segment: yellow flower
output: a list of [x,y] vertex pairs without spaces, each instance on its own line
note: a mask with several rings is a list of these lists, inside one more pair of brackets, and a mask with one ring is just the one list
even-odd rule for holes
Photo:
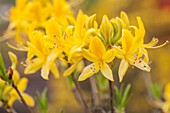
[[[27,54],[27,59],[26,61],[27,65],[24,72],[26,74],[30,74],[34,73],[41,68],[41,75],[43,78],[48,80],[49,71],[51,71],[56,78],[60,77],[59,76],[58,68],[57,67],[55,63],[54,64],[55,59],[59,56],[61,51],[57,48],[50,48],[48,44],[46,44],[46,40],[43,33],[39,31],[36,31],[32,33],[31,38],[30,37],[31,42],[27,42],[27,44],[29,48],[29,50]],[[32,57],[36,56],[35,57],[35,58]]]
[[[19,74],[16,70],[14,70],[13,79],[13,80],[17,87],[24,99],[27,104],[28,105],[32,107],[35,105],[33,98],[31,96],[24,92],[26,88],[28,83],[28,79],[26,78],[24,78],[20,79]],[[10,86],[6,86],[4,93],[8,93],[7,94],[5,94],[9,96],[8,103],[9,106],[12,106],[15,100],[18,99],[20,102],[20,98],[18,94],[15,89]]]
[[[68,53],[68,61],[69,63],[73,63],[73,65],[68,69],[64,72],[64,76],[70,75],[74,70],[83,58],[81,51],[81,48],[86,46],[88,45],[90,40],[91,40],[91,36],[90,35],[96,31],[94,28],[90,28],[90,26],[96,27],[98,25],[93,25],[91,24],[95,21],[92,22],[89,22],[88,19],[90,20],[90,18],[94,18],[94,16],[88,18],[86,14],[85,16],[81,10],[80,10],[78,14],[77,19],[74,30],[73,31],[73,27],[68,26],[70,27],[67,28],[65,34],[67,35],[64,37],[65,43],[64,41],[65,45],[65,51],[67,55]],[[89,26],[88,27],[88,28],[85,27]],[[88,29],[89,28],[91,29]]]
[[[33,107],[35,103],[34,102],[33,98],[31,96],[24,92],[27,86],[28,80],[27,78],[22,78],[21,80],[18,72],[19,71],[15,70],[15,69],[18,62],[17,58],[15,54],[11,52],[8,52],[9,55],[11,60],[12,64],[11,68],[13,69],[12,80],[17,87],[24,99],[27,104],[28,105],[32,107]],[[4,105],[4,106],[8,106],[11,107],[16,99],[18,99],[20,102],[20,98],[17,92],[16,91],[12,86],[5,84],[5,81],[4,81],[0,79],[0,93],[1,91],[0,96],[1,100]]]
[[145,29],[142,21],[140,17],[137,17],[138,24],[139,26],[139,30],[138,28],[134,26],[130,26],[130,27],[135,29],[135,40],[136,46],[137,44],[139,48],[136,48],[137,51],[139,51],[138,56],[138,58],[142,57],[144,54],[145,58],[144,56],[144,60],[147,64],[149,61],[149,59],[147,51],[145,48],[152,48],[150,49],[155,48],[159,48],[167,44],[169,42],[167,41],[163,44],[158,46],[154,46],[158,43],[158,39],[157,38],[153,38],[152,41],[147,44],[144,44]]
[[65,0],[53,0],[52,12],[49,13],[51,13],[51,17],[55,17],[58,23],[62,25],[64,29],[70,24],[68,22],[66,16],[72,16],[72,12],[71,9]]
[[114,51],[115,50],[111,49],[107,51],[106,50],[102,42],[99,38],[96,37],[92,39],[89,46],[89,50],[83,49],[82,48],[82,53],[85,58],[92,62],[93,62],[93,63],[85,67],[80,76],[79,77],[78,81],[82,81],[86,79],[96,73],[100,70],[101,70],[101,71],[106,78],[112,81],[113,81],[113,78],[112,71],[107,63],[108,63],[112,62],[115,57]]
[[164,97],[166,100],[167,101],[170,103],[170,83],[167,83],[165,87],[164,93]]
[[118,72],[119,76],[119,81],[121,82],[128,68],[130,62],[131,65],[133,65],[142,70],[150,72],[150,68],[147,63],[146,63],[140,59],[137,59],[136,54],[135,56],[136,52],[136,48],[140,47],[139,46],[135,41],[135,37],[133,37],[133,36],[130,32],[130,31],[123,29],[122,34],[122,49],[118,48],[120,47],[114,46],[114,48],[116,52],[116,57],[119,57],[117,58],[122,59],[120,64]]
[[162,107],[162,108],[165,113],[169,113],[170,111],[170,83],[167,83],[164,90],[164,94],[165,102],[163,102]]

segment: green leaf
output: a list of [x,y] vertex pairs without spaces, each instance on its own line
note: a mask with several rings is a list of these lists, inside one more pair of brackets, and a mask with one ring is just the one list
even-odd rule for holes
[[37,97],[35,97],[35,101],[37,102],[38,107],[43,113],[47,113],[48,106],[46,94],[47,92],[47,88],[45,88],[43,92],[40,94],[41,93],[37,92]]
[[119,88],[115,86],[114,88],[116,93],[117,100],[119,107],[121,104],[121,97],[120,93],[118,89]]
[[124,92],[124,94],[122,100],[122,106],[125,106],[126,101],[128,97],[128,96],[131,86],[129,83]]
[[0,75],[4,78],[6,78],[6,71],[3,59],[1,53],[0,54]]
[[63,113],[63,109],[62,111],[61,109],[59,113]]
[[158,99],[160,99],[161,95],[161,91],[162,93],[161,89],[162,89],[160,85],[156,83],[154,83],[151,87],[151,93],[153,97],[153,98]]

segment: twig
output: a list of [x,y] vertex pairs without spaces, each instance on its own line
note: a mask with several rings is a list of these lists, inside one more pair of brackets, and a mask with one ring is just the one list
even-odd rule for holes
[[10,107],[11,112],[13,113],[17,113],[13,107]]
[[29,111],[31,113],[32,113],[32,111],[28,106],[25,101],[17,87],[12,80],[12,86],[16,91],[21,99],[21,100],[24,105]]
[[113,85],[112,81],[109,80],[109,84],[110,94],[110,101],[111,113],[114,113],[114,109],[113,100]]
[[150,90],[152,83],[153,85],[151,78],[150,73],[142,72],[144,80],[145,86],[147,90],[148,94],[148,96],[152,101],[152,96]]
[[98,89],[97,88],[96,81],[94,76],[92,76],[88,79],[90,80],[92,95],[92,103],[94,107],[97,107],[99,104]]
[[72,90],[74,94],[74,96],[78,103],[79,103],[83,106],[84,106],[82,100],[81,102],[81,98],[78,93],[76,89],[77,88],[73,88]]
[[84,106],[84,108],[86,112],[87,113],[91,113],[86,102],[82,93],[80,89],[80,86],[79,86],[77,81],[75,77],[74,78],[74,73],[72,73],[71,76],[74,83],[79,94],[81,98],[81,100]]

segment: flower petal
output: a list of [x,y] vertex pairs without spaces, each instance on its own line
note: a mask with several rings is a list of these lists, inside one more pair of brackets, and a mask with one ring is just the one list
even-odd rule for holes
[[112,62],[115,57],[115,53],[113,49],[110,49],[110,51],[109,49],[103,57],[104,61],[108,63]]
[[146,49],[145,48],[141,48],[142,52],[144,55],[145,56],[143,61],[147,63],[148,65],[149,60],[148,53]]
[[63,75],[66,76],[70,75],[76,68],[77,66],[80,62],[81,61],[76,61],[73,65],[66,70]]
[[44,59],[38,58],[36,58],[32,60],[30,64],[28,64],[24,71],[25,74],[30,74],[34,73],[41,68],[44,62]]
[[43,66],[42,64],[41,75],[43,78],[44,79],[48,80],[49,78],[48,77],[50,69],[45,63]]
[[16,85],[20,79],[20,76],[17,70],[13,70],[13,74],[12,79],[13,80]]
[[164,96],[167,101],[170,102],[170,83],[167,83],[165,87]]
[[135,66],[140,69],[144,71],[150,72],[150,68],[151,69],[148,65],[148,64],[143,61],[139,59],[138,59],[136,62],[135,57],[129,56],[127,58],[130,64]]
[[52,66],[57,57],[61,54],[61,52],[57,47],[56,50],[55,48],[47,58],[46,63],[45,61],[44,68],[48,69],[47,68],[49,69],[47,70],[51,69]]
[[86,19],[84,14],[83,14],[82,10],[79,10],[78,16],[77,17],[77,21],[75,25],[75,32],[76,32],[81,35],[81,33],[85,24],[85,19]]
[[93,63],[85,67],[78,79],[78,81],[82,81],[86,79],[99,71],[99,66],[97,64]]
[[28,80],[27,78],[22,78],[17,85],[19,91],[21,92],[25,91],[25,90],[27,86]]
[[121,82],[122,81],[125,74],[128,68],[129,64],[125,59],[122,59],[120,64],[119,67],[119,72],[118,70],[119,78],[119,82]]
[[18,61],[17,56],[13,53],[9,51],[8,53],[11,61],[12,63],[11,69],[12,67],[13,71],[16,67],[18,63]]
[[95,37],[91,40],[89,47],[89,51],[94,54],[94,55],[100,59],[101,58],[102,60],[102,58],[106,52],[106,50],[102,42],[99,38]]
[[134,38],[132,34],[130,33],[131,32],[125,29],[123,29],[122,36],[122,48],[126,53],[126,54],[130,52],[133,47],[134,42]]
[[15,100],[17,99],[16,96],[11,96],[8,101],[8,106],[12,106]]
[[105,64],[101,65],[101,69],[100,69],[104,76],[108,79],[112,81],[114,81],[113,78],[113,76],[112,71],[108,65],[109,64],[103,63]]
[[90,61],[92,62],[96,62],[96,60],[99,60],[95,55],[90,52],[88,51],[90,50],[82,49],[82,53],[84,57],[85,58]]
[[59,71],[57,66],[54,62],[52,66],[51,68],[52,69],[50,69],[53,74],[55,78],[59,78]]
[[22,93],[22,95],[27,105],[33,107],[35,104],[34,99],[29,95],[25,93]]
[[59,25],[55,20],[53,17],[52,19],[48,20],[46,26],[46,30],[47,36],[51,37],[49,38],[54,37],[55,34],[57,38],[60,38],[62,34],[61,29]]
[[116,46],[114,46],[113,49],[115,50],[115,54],[117,58],[122,59],[124,58],[124,51]]

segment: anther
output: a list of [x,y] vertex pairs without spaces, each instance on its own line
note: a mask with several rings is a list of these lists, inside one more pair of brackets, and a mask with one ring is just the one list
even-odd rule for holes
[[22,61],[21,63],[23,66],[27,66],[27,64],[23,63]]
[[55,37],[56,37],[55,33],[54,36]]

